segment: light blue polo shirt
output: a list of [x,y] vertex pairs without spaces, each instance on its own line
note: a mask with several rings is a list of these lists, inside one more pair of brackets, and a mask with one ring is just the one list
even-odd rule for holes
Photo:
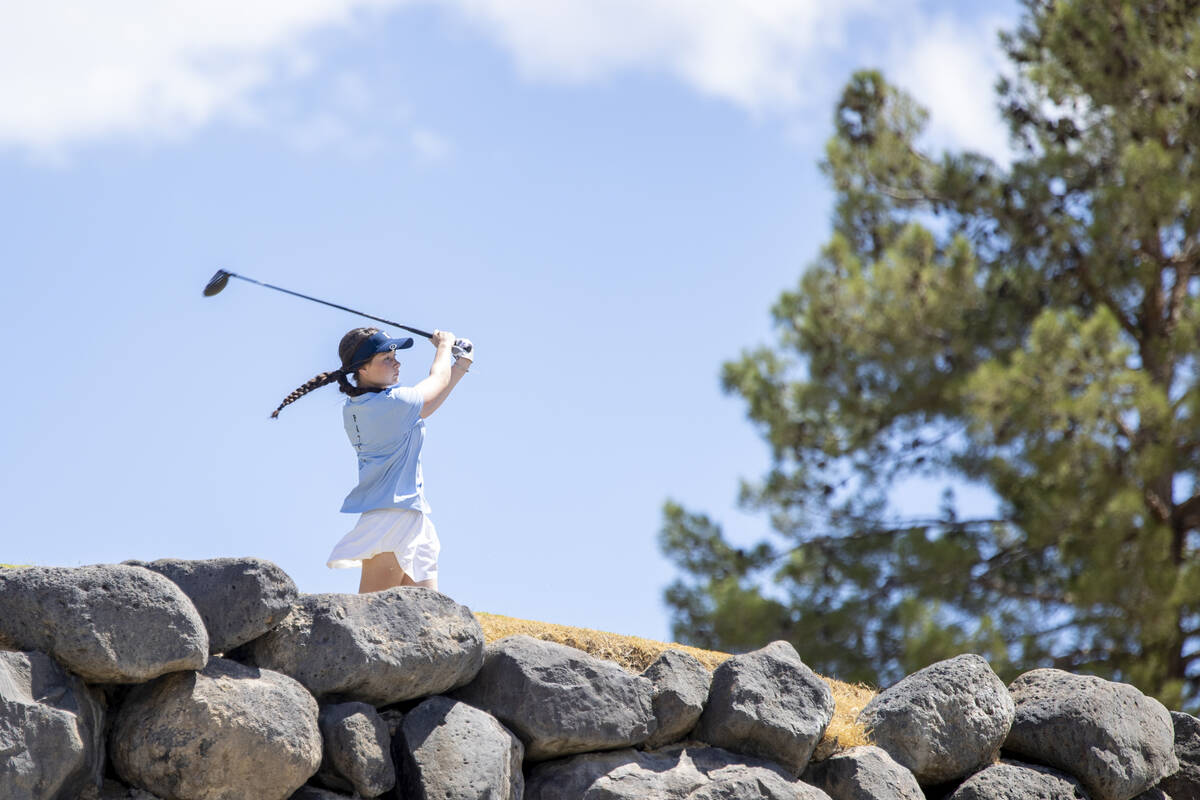
[[423,494],[423,479],[420,456],[425,434],[424,422],[419,416],[424,403],[419,392],[413,387],[397,386],[384,391],[368,393],[347,399],[343,407],[344,426],[351,444],[357,452],[359,483],[344,500],[341,512],[357,513],[383,508],[401,508],[432,512]]

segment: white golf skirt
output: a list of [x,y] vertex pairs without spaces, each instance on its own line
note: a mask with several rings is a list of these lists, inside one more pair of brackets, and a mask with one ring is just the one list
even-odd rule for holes
[[401,569],[416,582],[437,578],[440,542],[431,519],[425,514],[416,510],[384,508],[363,513],[354,527],[336,544],[327,561],[327,566],[333,568],[348,568],[361,566],[362,562],[382,553],[393,552]]

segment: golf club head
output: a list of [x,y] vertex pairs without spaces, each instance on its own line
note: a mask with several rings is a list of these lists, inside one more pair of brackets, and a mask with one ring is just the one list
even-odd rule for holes
[[203,296],[210,297],[216,295],[224,289],[231,274],[223,270],[218,270],[203,289]]

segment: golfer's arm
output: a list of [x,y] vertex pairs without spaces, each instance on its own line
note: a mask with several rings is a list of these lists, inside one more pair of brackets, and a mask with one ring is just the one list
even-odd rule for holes
[[430,370],[429,376],[417,383],[415,388],[421,393],[424,403],[420,414],[421,418],[427,418],[438,409],[466,372],[466,365],[459,367],[451,365],[451,348],[448,344],[445,348],[439,348]]

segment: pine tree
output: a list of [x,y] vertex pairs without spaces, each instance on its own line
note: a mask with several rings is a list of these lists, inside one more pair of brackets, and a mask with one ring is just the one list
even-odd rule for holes
[[[744,506],[768,514],[773,535],[752,548],[735,548],[710,518],[667,502],[660,544],[685,574],[665,591],[677,638],[703,646],[740,651],[777,637],[792,641],[811,666],[840,678],[885,684],[934,660],[966,651],[981,652],[1006,678],[1033,666],[1052,666],[1129,681],[1176,708],[1200,703],[1200,482],[1200,162],[1200,3],[1181,1],[1028,0],[1018,29],[1001,37],[1014,74],[997,87],[1016,153],[1010,165],[968,152],[931,155],[921,149],[926,113],[876,71],[855,73],[841,96],[823,164],[837,197],[832,236],[793,290],[784,292],[772,310],[778,340],[723,366],[722,384],[745,400],[749,417],[771,445],[772,469],[760,481],[741,487]],[[894,493],[915,477],[949,486],[940,507],[916,516],[897,512]],[[985,486],[998,498],[996,514],[958,517],[952,486]]]

